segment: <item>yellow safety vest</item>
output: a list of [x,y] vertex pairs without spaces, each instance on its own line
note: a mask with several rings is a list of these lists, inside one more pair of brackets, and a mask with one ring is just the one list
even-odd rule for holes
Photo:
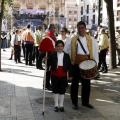
[[[101,50],[105,49],[109,47],[108,36],[105,34],[101,34],[104,35],[104,40],[105,38],[104,45],[99,47],[100,51]],[[100,38],[100,40],[99,43],[101,40]]]

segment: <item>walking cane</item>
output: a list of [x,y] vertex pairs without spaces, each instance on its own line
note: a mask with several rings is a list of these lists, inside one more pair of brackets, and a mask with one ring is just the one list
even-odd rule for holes
[[[47,65],[47,60],[45,60],[45,65],[44,78],[43,80],[44,84],[44,88],[43,101],[43,110],[42,114],[44,117],[45,105],[45,93],[46,81],[46,77]],[[46,59],[48,55],[48,54],[46,51]]]

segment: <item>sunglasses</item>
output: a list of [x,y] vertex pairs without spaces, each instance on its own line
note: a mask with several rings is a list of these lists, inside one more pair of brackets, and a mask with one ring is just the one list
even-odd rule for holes
[[66,32],[64,31],[59,31],[62,32]]

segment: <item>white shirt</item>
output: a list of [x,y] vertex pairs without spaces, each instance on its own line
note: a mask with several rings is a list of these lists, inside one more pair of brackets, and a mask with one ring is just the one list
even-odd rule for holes
[[96,38],[95,40],[94,37],[90,37],[92,38],[92,46],[93,54],[93,58],[97,63],[98,65],[99,59],[99,54],[98,56],[99,48]]
[[[13,34],[12,37],[11,42],[11,46],[17,45],[19,40],[20,41],[21,41],[21,37],[18,35],[17,34]],[[15,37],[16,37],[16,38],[15,39]]]
[[105,39],[104,34],[101,34],[100,36],[100,40],[98,44],[99,46],[103,46],[105,41]]
[[[84,36],[85,37],[79,36],[79,40],[80,40],[83,46],[87,53],[86,54],[89,54],[89,52],[87,44],[86,37]],[[85,55],[85,54],[81,46],[79,42],[77,42],[78,46],[77,54],[80,54]]]
[[57,52],[57,56],[58,60],[57,66],[63,66],[63,62],[64,52],[59,53],[61,52]]

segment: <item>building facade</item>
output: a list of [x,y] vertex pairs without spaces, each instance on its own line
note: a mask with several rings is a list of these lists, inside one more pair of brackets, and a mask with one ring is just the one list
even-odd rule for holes
[[[100,1],[96,0],[79,0],[79,4],[78,2],[80,10],[79,13],[80,11],[80,18],[81,16],[80,20],[85,21],[87,25],[87,28],[90,29],[92,28],[92,25],[96,25],[97,27],[98,23],[98,2]],[[104,1],[105,0],[101,0],[100,15],[100,19],[99,17],[100,21],[100,24],[104,26],[107,26],[107,14],[106,5]]]
[[81,19],[79,19],[80,17],[79,10],[79,6],[77,5],[77,1],[73,0],[66,0],[65,5],[65,14],[66,22],[66,26],[69,30],[73,30],[76,29],[77,22]]
[[115,17],[115,28],[116,30],[120,30],[120,0],[114,0],[114,4],[115,2],[114,7],[114,9],[115,13],[114,11],[115,15],[114,13]]
[[[43,23],[47,25],[51,23],[57,24],[58,25],[63,23],[61,22],[64,22],[67,28],[71,30],[72,30],[76,29],[76,25],[78,21],[82,20],[86,22],[88,30],[89,29],[91,29],[92,25],[98,25],[98,1],[100,0],[13,0],[13,7],[14,9],[9,8],[9,13],[8,11],[9,16],[7,21],[8,23],[9,28],[11,28],[16,25],[17,27],[16,19],[20,20],[26,16],[28,16],[28,17],[22,20],[25,21],[26,19],[30,20],[35,18],[40,20],[42,18],[40,17],[42,14],[44,18],[45,18]],[[114,8],[115,22],[115,26],[116,30],[120,29],[120,0],[114,0],[114,5],[113,3]],[[106,2],[105,4],[104,0],[101,0],[100,17],[100,24],[104,26],[108,26],[107,12],[106,7]],[[34,9],[37,15],[37,11],[42,12],[40,13],[39,13],[39,17],[37,17],[34,15],[29,15],[33,13],[29,13],[27,12],[20,19],[20,15],[21,17],[23,13],[25,13],[25,10],[29,10],[33,12],[34,12]],[[21,21],[18,22],[21,24]]]
[[21,22],[26,22],[26,20],[32,21],[37,20],[39,19],[39,23],[41,19],[40,16],[41,16],[45,17],[44,22],[44,24],[48,25],[48,24],[52,23],[56,24],[60,24],[60,16],[64,16],[65,12],[64,13],[65,9],[65,0],[13,0],[13,9],[10,9],[9,7],[9,14],[11,18],[11,21],[8,22],[11,24],[11,29],[12,27],[13,26],[17,26],[19,21],[19,26],[22,26],[21,23],[24,24]]

